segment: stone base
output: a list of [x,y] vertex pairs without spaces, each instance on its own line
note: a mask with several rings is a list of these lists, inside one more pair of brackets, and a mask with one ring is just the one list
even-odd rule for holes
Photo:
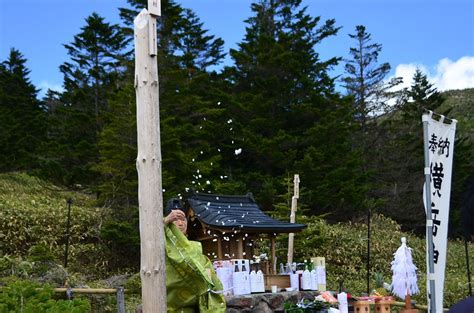
[[235,296],[224,296],[227,303],[227,313],[259,312],[263,313],[284,312],[284,303],[288,301],[296,303],[302,299],[314,300],[315,296],[319,295],[319,292],[315,291],[293,291],[289,292],[269,293],[264,293]]

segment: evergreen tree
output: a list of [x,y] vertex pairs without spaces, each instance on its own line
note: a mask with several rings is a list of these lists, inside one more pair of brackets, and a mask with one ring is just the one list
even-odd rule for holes
[[[322,61],[315,48],[325,39],[336,34],[338,30],[334,20],[327,20],[320,26],[321,17],[311,17],[306,12],[306,8],[301,6],[301,1],[261,1],[252,5],[253,16],[247,19],[247,32],[238,49],[230,52],[236,66],[226,69],[227,80],[231,84],[235,102],[239,103],[232,114],[240,124],[243,132],[241,144],[243,151],[238,161],[234,163],[234,175],[242,177],[248,190],[255,191],[257,199],[264,209],[271,210],[279,195],[285,193],[284,180],[288,172],[298,171],[301,177],[303,186],[307,188],[308,195],[304,200],[311,204],[311,213],[316,214],[343,207],[340,203],[331,205],[324,197],[333,199],[330,194],[341,196],[341,192],[346,191],[344,205],[348,211],[356,207],[355,194],[345,188],[352,180],[340,181],[333,180],[341,177],[336,174],[339,166],[349,168],[352,161],[354,168],[345,172],[346,177],[360,178],[360,165],[355,152],[342,148],[349,146],[350,122],[347,113],[352,111],[347,102],[337,96],[334,90],[334,79],[329,76],[328,71],[339,62],[339,58],[335,57]],[[333,144],[334,148],[329,151],[325,138],[331,138],[335,132],[340,134],[340,140]],[[318,188],[320,177],[332,177],[327,189],[323,190]]]
[[378,64],[378,59],[382,49],[382,45],[377,43],[372,43],[371,34],[367,32],[365,26],[359,25],[355,27],[356,34],[349,34],[349,37],[356,40],[357,46],[350,48],[351,59],[346,60],[345,69],[347,76],[343,78],[343,85],[346,89],[349,95],[354,96],[354,106],[356,110],[356,118],[360,123],[365,131],[368,120],[378,114],[382,113],[386,110],[385,106],[389,89],[401,82],[400,78],[396,78],[388,83],[383,82],[385,78],[391,69],[389,63]]
[[0,171],[25,170],[33,169],[37,167],[38,157],[38,147],[44,139],[45,133],[45,117],[40,101],[37,100],[37,90],[28,78],[29,70],[25,67],[26,60],[22,54],[17,49],[11,48],[8,59],[0,63]]
[[124,49],[129,41],[124,35],[118,25],[106,23],[98,14],[94,13],[85,20],[86,24],[74,38],[73,43],[64,45],[71,59],[59,67],[64,76],[64,92],[56,99],[47,99],[49,103],[54,103],[55,109],[49,113],[51,129],[48,142],[45,148],[48,152],[43,165],[43,172],[62,183],[69,185],[78,184],[89,186],[97,184],[98,176],[94,169],[99,157],[97,143],[98,135],[104,124],[104,114],[109,111],[108,98],[117,88],[125,70],[124,64],[128,56]]
[[[225,123],[225,110],[217,105],[218,88],[213,86],[216,82],[217,74],[207,72],[207,67],[217,65],[223,58],[221,39],[208,35],[202,24],[192,11],[183,8],[172,1],[163,1],[162,6],[162,16],[158,18],[157,29],[160,106],[162,155],[163,159],[163,188],[170,197],[179,193],[183,194],[186,190],[213,191],[221,185],[217,183],[219,164],[221,157],[215,147],[225,133],[214,128],[220,123]],[[135,164],[136,150],[136,138],[135,94],[132,88],[124,87],[113,99],[110,112],[106,119],[107,124],[101,134],[100,145],[101,163],[96,167],[105,178],[100,188],[105,201],[114,199],[114,203],[120,205],[136,204],[134,197],[137,181]],[[140,9],[147,4],[143,1],[129,1],[132,9],[121,9],[121,15],[128,28]],[[130,65],[123,83],[132,86],[134,68]],[[129,27],[127,33],[131,34]]]
[[410,89],[405,92],[407,100],[402,104],[402,111],[405,119],[413,119],[418,120],[423,113],[424,110],[435,110],[444,102],[444,98],[428,80],[427,75],[423,73],[420,69],[417,69],[413,77],[413,82]]
[[423,128],[421,117],[424,109],[434,110],[441,105],[444,99],[434,86],[428,80],[426,75],[418,70],[414,73],[412,85],[405,92],[404,101],[399,109],[386,117],[380,124],[380,136],[376,142],[377,148],[372,150],[377,154],[372,160],[380,162],[375,167],[381,170],[375,171],[375,183],[378,187],[374,192],[374,196],[381,198],[385,203],[381,209],[383,213],[394,218],[404,226],[420,230],[424,227],[425,214],[422,201],[421,190],[424,180],[422,169],[424,162],[423,137]]
[[123,53],[128,41],[118,25],[112,25],[106,22],[97,13],[93,13],[92,15],[86,18],[86,25],[81,28],[81,32],[75,36],[72,43],[64,45],[72,62],[66,62],[59,67],[64,76],[64,87],[66,91],[64,95],[65,101],[87,112],[92,112],[97,120],[96,128],[99,130],[101,125],[99,121],[100,112],[107,109],[107,94],[113,88],[116,81],[124,70],[123,63],[126,59],[127,55]]

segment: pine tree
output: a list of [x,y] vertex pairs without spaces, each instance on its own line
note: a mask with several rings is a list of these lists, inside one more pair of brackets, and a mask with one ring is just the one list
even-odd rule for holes
[[65,45],[71,60],[61,65],[60,69],[64,76],[64,92],[56,99],[47,99],[49,103],[54,103],[55,109],[48,114],[53,129],[49,133],[48,144],[44,147],[48,152],[43,165],[43,173],[60,182],[68,185],[81,184],[87,186],[92,186],[97,182],[98,176],[94,169],[99,159],[97,143],[99,134],[104,124],[104,114],[109,111],[108,98],[118,88],[125,69],[124,65],[127,59],[128,55],[124,50],[129,41],[124,35],[118,25],[106,23],[105,19],[94,13],[85,20],[86,24],[74,38],[71,44]]
[[402,104],[402,110],[405,120],[415,119],[418,120],[425,110],[435,110],[444,102],[444,98],[428,80],[427,75],[423,73],[420,69],[417,69],[413,77],[413,82],[410,89],[406,91],[406,96],[407,100]]
[[400,78],[396,78],[386,84],[384,80],[391,69],[389,63],[378,64],[378,59],[382,49],[382,45],[377,43],[372,43],[371,34],[367,32],[365,26],[359,25],[355,27],[356,34],[349,34],[349,37],[356,40],[357,46],[350,48],[350,54],[352,59],[346,59],[345,69],[347,76],[343,78],[343,85],[346,89],[349,95],[354,96],[354,106],[357,112],[356,119],[360,122],[363,129],[365,130],[369,119],[384,112],[386,104],[385,102],[390,89],[401,82]]
[[424,181],[424,177],[421,169],[424,163],[423,140],[423,127],[421,119],[424,108],[435,109],[439,107],[444,100],[442,96],[428,80],[426,75],[418,70],[414,73],[412,85],[405,92],[404,100],[398,110],[387,116],[379,123],[380,135],[374,143],[375,147],[373,156],[374,168],[380,168],[374,173],[375,184],[379,187],[373,192],[373,196],[384,200],[385,205],[381,206],[382,213],[392,217],[405,226],[414,228],[418,227],[423,228],[425,217],[420,189]]
[[0,63],[0,171],[25,170],[35,169],[38,165],[38,147],[44,139],[45,133],[45,115],[40,102],[37,98],[37,90],[28,78],[29,71],[25,66],[26,60],[22,54],[17,49],[11,48],[8,59]]
[[107,94],[113,88],[116,81],[124,70],[123,63],[128,56],[123,52],[129,41],[126,38],[118,25],[112,25],[105,22],[104,18],[100,17],[97,13],[93,13],[92,15],[86,18],[86,25],[81,28],[81,32],[75,36],[72,43],[64,45],[72,62],[66,62],[59,67],[64,76],[65,100],[76,107],[80,107],[85,111],[91,111],[97,120],[97,129],[99,130],[101,126],[99,120],[100,112],[107,109]]
[[[193,12],[171,1],[163,1],[162,6],[162,16],[158,18],[157,31],[159,76],[161,141],[163,162],[163,188],[170,197],[187,190],[196,189],[200,191],[214,190],[220,186],[217,181],[221,156],[215,147],[224,133],[215,129],[220,121],[226,122],[223,116],[225,110],[217,105],[218,88],[213,86],[216,82],[216,74],[207,72],[208,67],[218,64],[222,59],[222,40],[208,34],[199,19]],[[136,123],[134,90],[125,86],[111,101],[111,111],[106,118],[106,124],[100,138],[100,150],[101,160],[97,168],[105,178],[99,187],[105,200],[110,202],[113,198],[115,204],[124,205],[136,204],[134,197],[137,182],[135,164],[130,161],[136,157],[136,141],[131,139],[136,137]],[[140,8],[146,5],[143,1],[130,1],[131,9],[121,8],[121,15],[128,28]],[[123,83],[133,85],[133,69],[130,65]]]
[[[345,147],[350,147],[351,109],[347,102],[337,96],[334,90],[334,79],[329,76],[328,71],[339,62],[339,58],[335,57],[322,61],[316,49],[320,43],[338,32],[334,19],[321,23],[320,17],[310,17],[299,1],[262,1],[252,4],[253,16],[247,20],[247,32],[238,49],[230,52],[236,65],[226,70],[235,100],[239,104],[233,115],[243,131],[243,152],[233,172],[242,177],[248,190],[255,191],[257,199],[264,209],[271,210],[279,195],[285,193],[284,180],[288,172],[300,173],[303,186],[307,188],[307,195],[304,200],[311,204],[312,213],[316,214],[345,206],[349,210],[355,206],[354,190],[345,189],[351,180],[360,177],[360,166],[357,155]],[[322,177],[332,177],[327,182],[327,188],[320,188]],[[341,135],[335,144],[326,142],[335,134]],[[340,202],[330,204],[330,199],[345,198],[344,204]],[[347,184],[336,182],[345,175]],[[342,191],[346,191],[345,196],[341,197]],[[347,171],[343,171],[338,167],[344,167]]]

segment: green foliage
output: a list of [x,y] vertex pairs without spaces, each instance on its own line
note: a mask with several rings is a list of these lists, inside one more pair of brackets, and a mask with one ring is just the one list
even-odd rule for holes
[[68,312],[75,313],[90,312],[91,308],[90,303],[86,299],[62,300],[56,300],[52,299],[54,291],[49,285],[42,286],[33,282],[25,280],[11,280],[4,286],[2,292],[0,292],[0,312],[4,312],[45,313],[59,313]]
[[73,198],[71,210],[70,246],[69,258],[71,266],[82,261],[93,262],[89,265],[103,266],[101,248],[96,244],[100,236],[100,226],[106,211],[94,208],[92,199],[84,194],[61,191],[55,186],[26,174],[12,173],[8,174],[0,174],[0,215],[1,243],[0,250],[2,255],[30,256],[32,261],[45,261],[54,256],[55,260],[63,260],[67,213],[67,198]]
[[304,300],[297,303],[287,302],[284,305],[285,313],[310,313],[315,312],[313,313],[319,312],[319,313],[323,312],[327,312],[330,307],[331,307],[329,303],[324,301],[315,300],[311,301],[307,299]]
[[[302,232],[295,234],[294,260],[300,262],[313,256],[322,256],[326,258],[327,290],[339,290],[339,282],[343,283],[348,292],[354,295],[361,295],[367,291],[366,276],[367,226],[365,221],[355,223],[349,222],[330,225],[320,219],[307,220],[306,218],[300,218],[296,222],[305,222],[309,227]],[[424,237],[418,237],[410,233],[401,232],[401,226],[391,219],[378,215],[374,215],[371,224],[371,287],[375,286],[376,273],[385,277],[387,283],[391,283],[392,273],[390,269],[394,253],[401,244],[400,237],[406,237],[409,245],[413,250],[413,257],[414,263],[417,268],[419,294],[413,297],[418,303],[426,303],[426,242]],[[468,291],[464,247],[462,242],[458,240],[450,240],[448,246],[444,298],[445,307],[448,307],[465,297]],[[279,260],[286,260],[287,237],[279,236],[277,244],[279,248],[276,253]],[[469,247],[470,264],[473,264],[474,247],[471,243]],[[311,231],[316,231],[316,239],[311,238]]]
[[131,293],[136,293],[140,294],[141,292],[141,280],[140,273],[135,273],[137,274],[132,275],[127,281],[124,287],[125,289],[130,290]]
[[42,140],[44,140],[46,127],[45,122],[45,113],[42,108],[40,101],[36,100],[37,92],[35,87],[30,81],[28,77],[30,71],[25,66],[27,60],[24,57],[18,50],[12,48],[7,60],[0,62],[0,171],[29,170],[36,167],[38,162],[38,149]]
[[64,76],[64,92],[60,94],[48,93],[45,99],[45,105],[48,109],[48,116],[50,128],[48,132],[48,139],[43,144],[43,159],[41,165],[43,177],[47,176],[56,182],[70,186],[79,183],[91,186],[96,184],[98,176],[94,168],[98,160],[98,135],[104,124],[104,113],[109,110],[108,100],[109,94],[115,91],[124,71],[124,63],[129,56],[123,52],[128,42],[119,26],[108,23],[95,12],[85,19],[86,24],[74,38],[72,43],[64,45],[71,60],[61,65],[60,69]]
[[111,253],[108,265],[111,268],[135,268],[139,266],[140,244],[140,240],[138,228],[138,222],[136,219],[132,224],[128,221],[119,221],[115,219],[112,219],[105,222],[101,229],[101,236]]

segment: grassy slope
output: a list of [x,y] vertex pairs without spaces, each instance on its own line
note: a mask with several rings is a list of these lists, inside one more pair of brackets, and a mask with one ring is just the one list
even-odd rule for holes
[[53,185],[22,173],[6,173],[0,175],[0,240],[1,244],[0,249],[1,255],[10,255],[26,257],[33,246],[39,246],[46,247],[60,264],[63,256],[67,214],[67,199],[71,198],[73,202],[71,209],[71,229],[69,257],[71,266],[79,268],[85,263],[98,262],[100,258],[90,258],[88,254],[97,252],[95,243],[97,242],[104,212],[100,209],[95,207],[93,199],[85,194],[76,192],[62,190]]

